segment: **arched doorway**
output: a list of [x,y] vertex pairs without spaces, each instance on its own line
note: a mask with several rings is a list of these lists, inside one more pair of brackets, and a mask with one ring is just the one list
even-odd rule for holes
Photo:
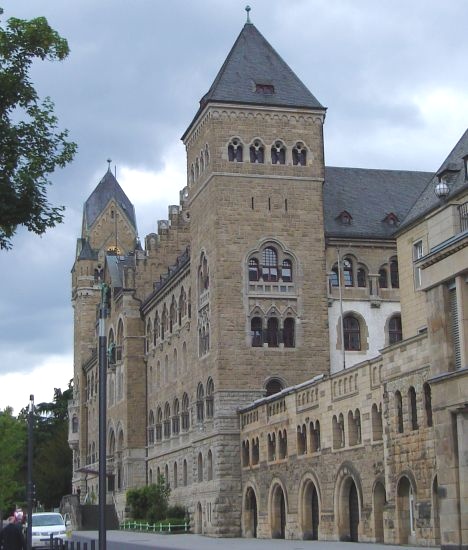
[[409,538],[414,532],[414,493],[410,482],[407,477],[402,477],[398,483],[397,492],[397,509],[398,531],[398,544],[408,544]]
[[258,511],[257,510],[257,499],[254,491],[252,487],[248,487],[245,498],[244,515],[244,534],[246,537],[255,538],[257,537]]
[[384,506],[386,502],[386,492],[384,487],[381,482],[377,482],[374,488],[373,510],[374,518],[374,530],[375,542],[384,543],[384,525],[383,512]]
[[272,538],[283,539],[285,538],[286,517],[286,508],[284,492],[280,485],[276,485],[273,491],[271,506],[272,506],[271,513],[271,520]]
[[352,481],[350,485],[348,498],[349,500],[349,540],[352,542],[358,542],[359,515],[359,503],[357,491],[354,481]]
[[306,540],[318,540],[318,534],[320,518],[319,499],[317,489],[315,485],[312,481],[309,481],[304,489],[303,500],[303,512],[302,519],[303,538]]
[[201,503],[199,502],[196,507],[195,520],[195,533],[197,534],[201,534],[203,533],[202,522],[203,516]]

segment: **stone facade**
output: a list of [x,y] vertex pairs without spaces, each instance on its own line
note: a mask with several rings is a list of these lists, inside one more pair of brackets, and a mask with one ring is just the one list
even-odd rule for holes
[[[72,293],[75,312],[75,360],[74,399],[70,403],[70,444],[74,452],[73,486],[87,500],[98,493],[98,370],[96,320],[103,282],[110,286],[109,314],[105,322],[108,347],[107,396],[107,488],[121,518],[126,515],[125,491],[156,481],[161,474],[171,487],[171,502],[187,507],[193,531],[215,536],[282,537],[467,547],[467,498],[466,425],[468,334],[466,227],[458,225],[467,202],[466,186],[445,201],[404,223],[411,205],[432,176],[419,173],[326,168],[324,164],[323,126],[325,110],[248,22],[183,137],[187,152],[187,187],[180,192],[180,204],[169,206],[168,220],[159,220],[156,232],[146,236],[143,250],[137,238],[133,207],[109,171],[85,204],[82,233],[72,274]],[[242,51],[258,56],[259,75],[251,74]],[[407,188],[406,203],[385,194],[396,185]],[[363,208],[358,186],[363,184],[373,208]]]

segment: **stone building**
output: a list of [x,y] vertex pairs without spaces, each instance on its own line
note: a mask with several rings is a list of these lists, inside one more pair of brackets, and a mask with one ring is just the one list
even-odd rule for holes
[[467,403],[468,313],[467,196],[468,132],[462,138],[437,173],[328,167],[324,163],[323,125],[326,111],[253,25],[247,22],[182,138],[187,150],[187,186],[180,193],[180,205],[169,206],[168,217],[139,245],[134,208],[109,169],[84,205],[83,225],[72,273],[72,297],[75,314],[74,400],[70,404],[70,444],[74,452],[73,486],[84,497],[98,493],[98,368],[96,322],[102,281],[111,286],[111,303],[106,325],[109,366],[107,377],[107,486],[121,518],[125,514],[125,490],[154,482],[161,473],[171,488],[171,501],[187,507],[194,531],[215,536],[248,536],[373,541],[468,547]]

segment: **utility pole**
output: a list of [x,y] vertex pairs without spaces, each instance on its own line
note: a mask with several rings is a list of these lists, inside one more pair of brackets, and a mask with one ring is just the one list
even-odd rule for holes
[[32,519],[34,495],[33,472],[33,435],[34,413],[34,395],[30,394],[30,399],[28,417],[28,452],[27,475],[27,549],[32,550]]
[[107,392],[106,391],[107,359],[107,340],[105,322],[110,302],[110,287],[106,284],[102,282],[101,289],[101,301],[99,309],[99,381],[99,521],[98,525],[99,529],[99,550],[106,550],[106,518],[105,514],[106,506],[106,425]]

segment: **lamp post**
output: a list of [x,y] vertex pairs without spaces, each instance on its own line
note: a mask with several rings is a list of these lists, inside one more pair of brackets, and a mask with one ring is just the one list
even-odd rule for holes
[[33,434],[34,412],[34,395],[30,394],[30,399],[28,417],[28,451],[27,474],[27,549],[32,550],[32,524],[33,502],[34,493],[33,474]]
[[99,415],[99,521],[98,525],[99,529],[99,550],[106,550],[106,519],[105,515],[106,503],[106,409],[107,405],[106,394],[107,356],[107,340],[105,328],[105,320],[107,316],[110,294],[110,288],[107,284],[103,283],[101,287],[101,301],[99,309]]

